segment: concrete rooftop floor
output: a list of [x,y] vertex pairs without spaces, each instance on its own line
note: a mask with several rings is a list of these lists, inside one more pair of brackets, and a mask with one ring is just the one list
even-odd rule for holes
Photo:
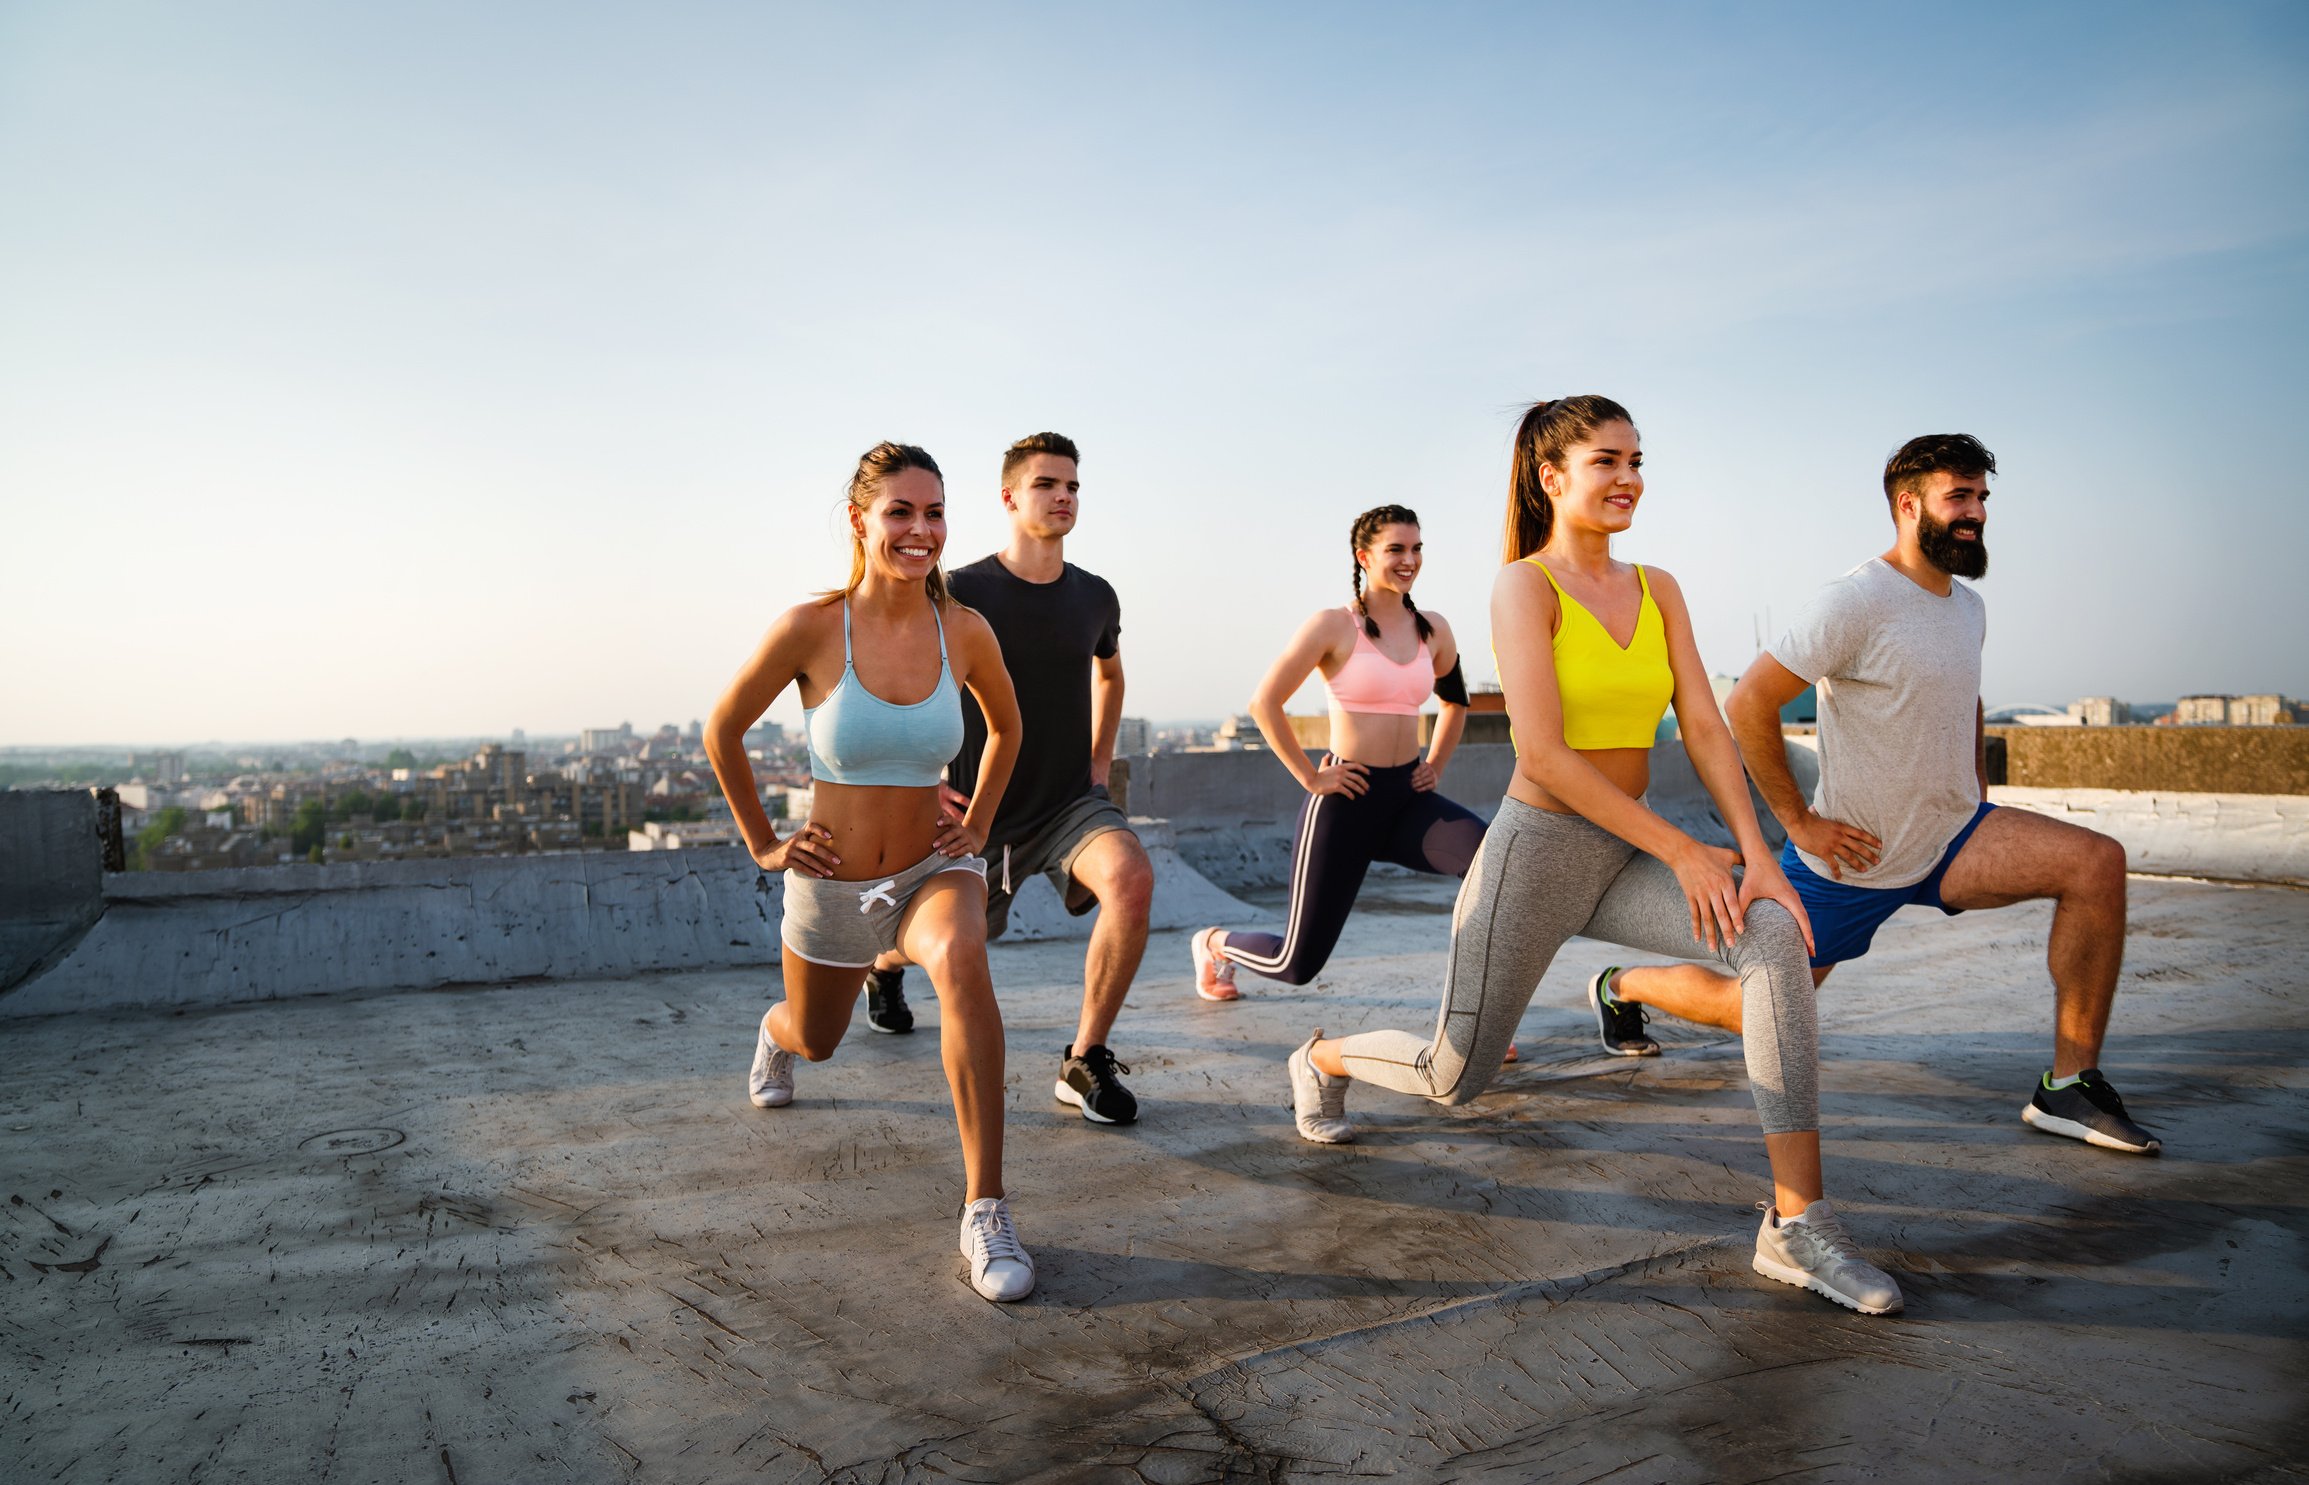
[[1823,991],[1828,1178],[1855,1231],[1907,1288],[1904,1317],[1866,1319],[1748,1272],[1764,1163],[1736,1045],[1671,1025],[1666,1058],[1634,1065],[1596,1056],[1578,987],[1610,950],[1575,941],[1522,1024],[1523,1061],[1490,1096],[1455,1112],[1358,1089],[1362,1144],[1315,1148],[1291,1136],[1281,1059],[1309,1029],[1431,1022],[1449,896],[1437,883],[1377,883],[1320,985],[1207,1006],[1188,990],[1184,934],[1159,935],[1115,1041],[1146,1111],[1132,1130],[1093,1128],[1048,1099],[1059,1045],[1071,1034],[1079,944],[996,947],[1010,1037],[1009,1188],[1041,1279],[1029,1303],[990,1307],[964,1288],[954,1242],[960,1166],[932,1026],[907,1039],[855,1033],[831,1063],[802,1067],[796,1106],[756,1112],[741,1085],[772,970],[297,1001],[203,1012],[69,1016],[8,1026],[0,1102],[0,1454],[11,1480],[1327,1480],[1388,1475],[1447,1480],[2303,1479],[2309,1320],[2308,892],[2136,879],[2126,976],[2104,1066],[2169,1153],[2139,1160],[2035,1134],[2015,1117],[2050,1043],[2041,905],[1950,920],[1910,911]]

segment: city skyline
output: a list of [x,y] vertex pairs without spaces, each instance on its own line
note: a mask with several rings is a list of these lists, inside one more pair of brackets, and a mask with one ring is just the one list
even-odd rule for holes
[[2309,690],[2301,347],[2309,342],[2309,19],[2295,7],[1958,7],[1923,16],[1665,7],[1631,18],[1467,7],[874,16],[706,5],[672,16],[251,4],[229,26],[166,7],[24,3],[0,18],[0,447],[0,514],[22,559],[0,591],[0,745],[143,747],[203,740],[567,735],[617,716],[701,718],[774,613],[847,570],[834,507],[856,453],[883,436],[924,442],[948,469],[954,567],[1001,544],[995,465],[1009,439],[1052,426],[1084,444],[1084,518],[1069,555],[1118,587],[1132,716],[1209,720],[1236,712],[1305,613],[1347,597],[1345,531],[1356,510],[1390,500],[1419,509],[1431,558],[1417,596],[1452,619],[1481,681],[1510,427],[1524,399],[1600,389],[1641,420],[1652,484],[1622,553],[1681,579],[1710,669],[1735,674],[1816,587],[1889,543],[1876,468],[1905,436],[1964,427],[1998,451],[1985,684],[1990,704]]

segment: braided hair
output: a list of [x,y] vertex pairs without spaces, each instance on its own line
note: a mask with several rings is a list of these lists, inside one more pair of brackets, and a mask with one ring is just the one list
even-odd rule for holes
[[[1392,524],[1420,525],[1419,519],[1414,511],[1404,506],[1389,504],[1367,510],[1357,517],[1351,530],[1351,554],[1359,554],[1366,550],[1385,527]],[[1375,641],[1380,637],[1379,625],[1369,614],[1363,591],[1363,568],[1361,562],[1352,562],[1354,605],[1367,635]],[[1414,604],[1409,593],[1402,594],[1403,606],[1412,614],[1421,642],[1432,639],[1433,626]]]

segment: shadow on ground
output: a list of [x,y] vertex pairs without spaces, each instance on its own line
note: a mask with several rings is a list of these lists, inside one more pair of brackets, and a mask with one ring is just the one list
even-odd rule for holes
[[1135,1129],[1094,1129],[1047,1098],[1071,1017],[1079,944],[997,948],[1010,1035],[1010,1185],[1042,1282],[1029,1304],[987,1307],[958,1282],[959,1172],[930,1005],[915,1037],[855,1036],[783,1112],[747,1107],[741,1080],[770,977],[723,973],[14,1023],[0,1088],[0,1449],[20,1479],[543,1480],[1729,1480],[1887,1478],[2301,1479],[2309,1171],[2309,1001],[2295,959],[2309,935],[2309,893],[2137,881],[2127,979],[2105,1065],[2171,1153],[2134,1160],[2034,1134],[2016,1119],[2049,1038],[2041,911],[1901,918],[1822,994],[1829,1178],[1856,1231],[1907,1286],[1908,1314],[1869,1320],[1753,1276],[1747,1262],[1764,1167],[1737,1046],[1709,1032],[1666,1027],[1667,1057],[1635,1064],[1593,1056],[1578,987],[1611,950],[1574,942],[1521,1028],[1526,1061],[1477,1103],[1453,1111],[1357,1089],[1361,1144],[1314,1148],[1290,1137],[1279,1059],[1318,1021],[1335,1031],[1430,1021],[1448,906],[1426,883],[1382,884],[1321,983],[1299,991],[1251,983],[1233,1007],[1191,996],[1183,934],[1159,937],[1116,1041],[1148,1114]]

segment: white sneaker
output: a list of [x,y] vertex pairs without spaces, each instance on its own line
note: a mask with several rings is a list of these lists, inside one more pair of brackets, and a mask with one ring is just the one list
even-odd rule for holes
[[749,1073],[748,1090],[750,1102],[757,1108],[783,1107],[791,1103],[794,1096],[794,1055],[777,1046],[771,1039],[765,1025],[759,1030],[757,1050]]
[[1199,996],[1207,1000],[1224,1002],[1240,998],[1234,983],[1236,965],[1212,948],[1212,937],[1222,931],[1216,927],[1208,927],[1195,934],[1191,940],[1196,989]]
[[961,1214],[960,1251],[969,1261],[971,1286],[986,1300],[998,1303],[1014,1302],[1029,1296],[1035,1285],[1034,1263],[1017,1238],[1006,1198],[988,1197],[968,1203]]
[[1329,1077],[1321,1073],[1311,1061],[1311,1046],[1324,1035],[1319,1029],[1288,1058],[1295,1124],[1300,1137],[1311,1142],[1337,1144],[1353,1142],[1356,1137],[1353,1123],[1345,1116],[1344,1099],[1350,1079]]
[[1896,1313],[1903,1308],[1903,1296],[1896,1282],[1886,1273],[1865,1261],[1827,1200],[1813,1201],[1798,1217],[1784,1219],[1775,1207],[1767,1206],[1758,1235],[1753,1265],[1755,1271],[1784,1283],[1808,1288],[1840,1304],[1866,1314]]

